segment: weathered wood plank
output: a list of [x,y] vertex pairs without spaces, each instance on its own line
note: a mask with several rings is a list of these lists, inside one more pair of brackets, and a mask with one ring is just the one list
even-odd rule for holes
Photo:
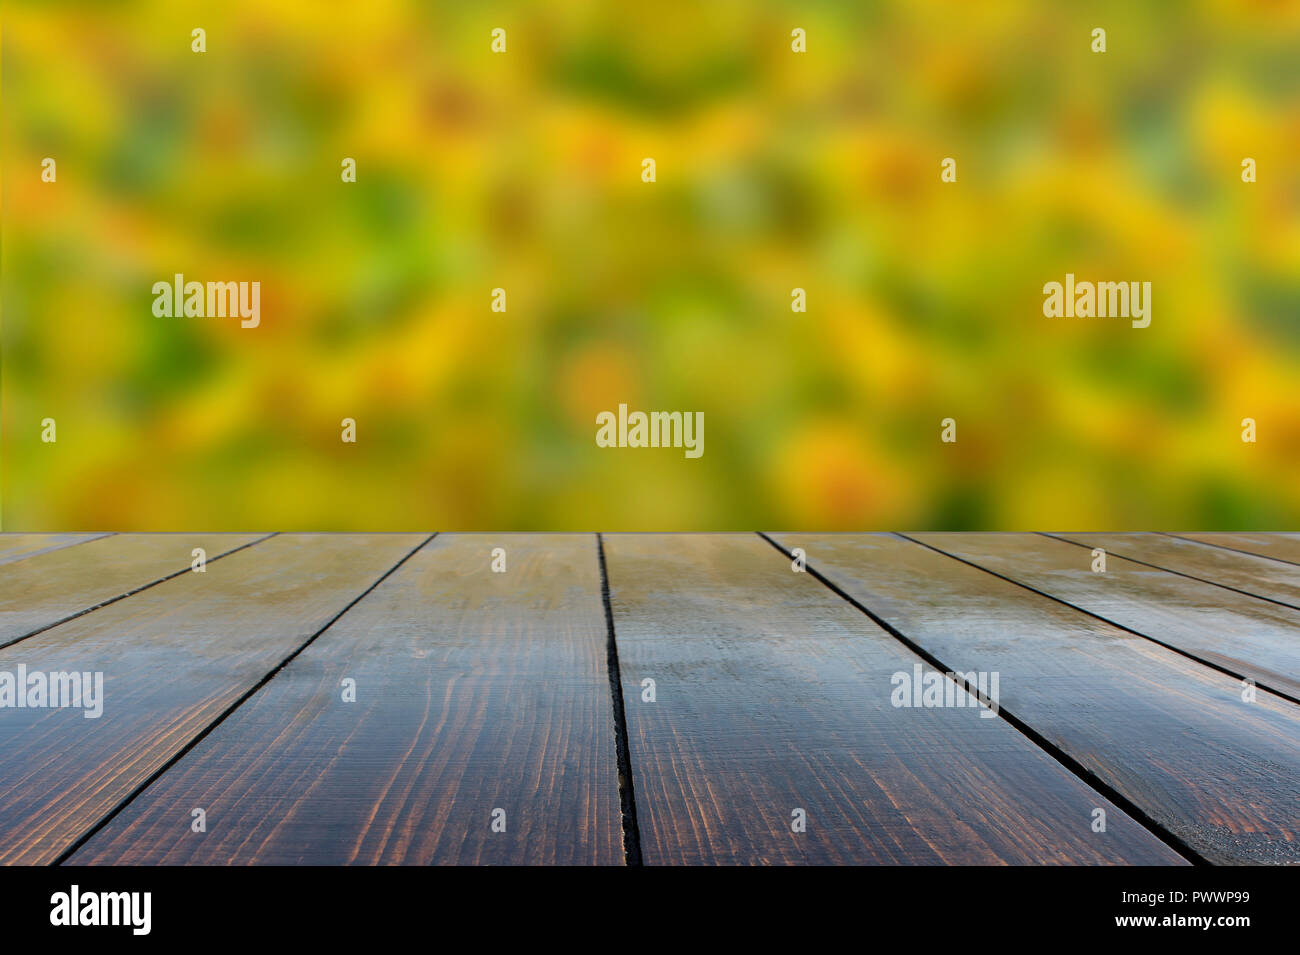
[[0,573],[0,648],[26,636],[190,569],[193,548],[203,547],[209,560],[258,540],[266,535],[197,534],[111,535],[6,565]]
[[[445,535],[437,537],[325,632],[86,843],[70,862],[146,864],[431,864],[622,864],[623,854],[613,713],[606,662],[607,633],[594,535]],[[190,832],[192,807],[206,808],[207,833]],[[507,549],[506,573],[490,572],[491,549]],[[355,679],[356,703],[342,702],[342,680]],[[505,832],[492,832],[492,812],[505,809]]]
[[1300,700],[1300,611],[1111,556],[1105,573],[1093,573],[1090,552],[1073,544],[1035,534],[912,534],[917,539],[1130,629],[1290,697]]
[[[0,708],[0,863],[45,863],[55,860],[215,720],[425,539],[414,535],[292,535],[273,538],[209,564],[205,573],[186,573],[0,651],[0,672],[72,671],[103,674],[102,715],[88,720],[81,709]],[[82,565],[82,575],[92,583],[98,572],[94,565]],[[113,568],[111,551],[102,567]]]
[[1174,536],[1207,544],[1216,547],[1225,548],[1300,565],[1300,534],[1290,533],[1250,534],[1219,533],[1181,533]]
[[9,563],[110,535],[106,534],[2,534],[0,538],[0,566]]
[[1223,863],[1297,863],[1300,857],[1300,707],[1261,690],[1253,703],[1244,702],[1239,681],[1144,639],[915,543],[885,535],[864,536],[777,534],[783,545],[805,547],[810,565],[946,666],[962,671],[999,671],[1002,706],[1208,860]]
[[1117,534],[1068,533],[1051,535],[1090,548],[1104,548],[1109,555],[1116,555],[1238,590],[1255,596],[1277,601],[1300,609],[1300,567],[1232,550],[1227,550],[1164,534]]
[[[605,542],[643,854],[647,863],[1179,863],[1183,859],[1000,718],[985,718],[964,691],[956,690],[961,708],[902,708],[891,705],[894,673],[910,674],[921,659],[810,575],[792,573],[790,562],[755,535],[612,535]],[[1112,823],[1103,835],[1089,828],[1094,807],[1103,807]],[[807,831],[791,831],[795,809],[807,811]],[[642,701],[644,679],[656,681],[656,702]]]

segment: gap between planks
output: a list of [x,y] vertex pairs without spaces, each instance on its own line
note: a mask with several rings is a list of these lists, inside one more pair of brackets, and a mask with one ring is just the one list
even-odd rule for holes
[[603,534],[597,533],[596,538],[603,606],[607,630],[607,666],[614,719],[616,751],[625,861],[628,866],[643,866],[643,860],[636,806],[634,778],[630,755],[625,703],[622,688],[622,678],[604,547]]
[[[999,718],[1003,719],[1082,782],[1100,793],[1131,816],[1156,837],[1184,858],[1200,866],[1209,862],[1185,842],[1169,831],[1131,800],[999,703],[993,706],[992,701],[958,671],[912,640],[816,569],[810,560],[805,562],[805,570],[824,586],[870,619],[878,626],[939,671],[949,675],[969,693],[994,710]],[[794,557],[791,551],[765,532],[758,532],[760,537],[789,559]]]
[[[1199,534],[1195,535],[1160,532],[1167,536],[1214,548],[1266,559],[1293,566],[1300,566],[1300,561],[1265,553],[1259,550],[1251,550],[1244,547],[1235,547],[1223,542],[1222,538],[1239,538],[1244,535],[1228,534]],[[1295,553],[1300,554],[1300,548]]]
[[426,536],[422,540],[329,619],[305,641],[285,657],[255,684],[242,694],[159,767],[77,838],[55,858],[52,865],[62,865],[106,826],[138,796],[183,758],[218,727],[246,701],[259,691],[277,674],[349,611],[373,591],[436,536],[436,532]]
[[[1248,590],[1162,564],[1132,556],[1126,545],[1122,545],[1124,549],[1123,553],[1112,545],[1076,540],[1060,533],[1036,532],[1041,536],[1071,544],[1088,550],[1103,549],[1107,555],[1206,584],[1218,587],[1244,596],[1266,601],[1286,608],[1300,610],[1300,603],[1293,603],[1261,593]],[[1231,551],[1244,557],[1258,557],[1258,559],[1269,559],[1239,551]],[[1192,545],[1213,547],[1197,541],[1188,541]],[[1175,540],[1185,541],[1188,539],[1175,537]]]
[[[1260,688],[1291,703],[1300,704],[1300,695],[1281,688],[1270,677],[1263,674],[1254,675],[1211,659],[1204,655],[1158,638],[1103,614],[1089,609],[1075,602],[993,569],[973,559],[961,556],[939,546],[901,532],[894,532],[896,536],[1033,593],[1049,599],[1080,613],[1141,638],[1193,661],[1198,664],[1239,680],[1249,679]],[[1078,546],[1073,541],[1064,541],[1049,535],[1042,535],[1047,539]],[[1112,554],[1118,559],[1128,560],[1120,555]],[[1247,597],[1254,598],[1252,594],[1243,594]]]
[[[109,598],[100,601],[90,606],[52,621],[4,642],[0,642],[0,650],[4,650],[30,638],[146,591],[154,587],[192,571],[192,566],[186,566],[181,569]],[[272,532],[205,559],[206,565],[256,545],[276,536],[276,532]],[[87,544],[118,535],[105,534],[34,554],[27,555],[24,560],[57,550],[66,550],[79,544]]]

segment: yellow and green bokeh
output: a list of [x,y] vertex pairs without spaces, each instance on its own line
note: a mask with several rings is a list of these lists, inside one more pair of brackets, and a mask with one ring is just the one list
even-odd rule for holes
[[[1294,529],[1300,526],[1300,4],[1275,2],[644,2],[42,2],[10,0],[3,17],[3,529],[861,529],[892,528]],[[1088,279],[1152,282],[1152,327],[1138,331],[1122,320],[1043,318],[1041,286],[1069,272]],[[262,325],[153,316],[151,284],[180,272],[190,279],[261,281]],[[705,455],[596,447],[595,415],[618,407],[705,412]],[[340,182],[342,157],[357,159],[358,183]],[[957,158],[958,182],[940,182],[940,160]],[[808,53],[790,52],[791,28],[807,30]],[[944,417],[958,420],[957,444],[939,442]],[[357,420],[358,444],[340,442],[342,418]],[[507,29],[508,53],[490,52],[492,28]],[[808,313],[790,312],[792,288],[807,289]],[[1257,419],[1258,443],[1240,442],[1242,418]],[[58,183],[40,182],[45,156],[58,159]],[[43,418],[57,419],[58,443],[40,442]],[[1242,158],[1257,160],[1258,183],[1240,181]],[[190,52],[192,28],[207,30],[207,53]],[[641,182],[642,158],[656,158],[657,183]],[[1089,49],[1096,26],[1108,30],[1106,54]],[[507,289],[507,313],[488,308],[495,287]]]

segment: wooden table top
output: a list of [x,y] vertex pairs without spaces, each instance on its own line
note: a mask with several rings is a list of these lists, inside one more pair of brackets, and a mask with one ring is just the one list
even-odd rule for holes
[[0,535],[0,862],[7,864],[1300,864],[1300,534],[771,534],[300,534]]

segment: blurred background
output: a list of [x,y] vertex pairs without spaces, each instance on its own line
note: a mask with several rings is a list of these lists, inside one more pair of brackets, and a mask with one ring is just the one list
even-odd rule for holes
[[[861,2],[454,2],[289,0],[101,3],[7,0],[3,26],[3,487],[4,530],[490,529],[1300,529],[1300,3],[1253,0],[1048,4],[1022,0]],[[705,412],[705,454],[596,447],[595,415],[622,402],[634,409]],[[261,281],[261,327],[248,331],[232,320],[154,317],[152,285],[178,273],[196,281]],[[1152,322],[1042,316],[1043,285],[1070,272],[1082,279],[1152,282]],[[1092,28],[1107,29],[1107,53],[1090,52]],[[957,159],[957,183],[940,182],[942,158]],[[940,443],[943,418],[957,419],[958,442]],[[1258,443],[1241,442],[1242,418],[1257,419]],[[357,420],[357,444],[339,441],[344,417]],[[45,156],[57,158],[57,184],[40,181]],[[1242,158],[1257,160],[1258,183],[1241,182]],[[57,419],[57,444],[41,443],[43,418]],[[207,30],[207,53],[191,53],[192,28]],[[340,181],[342,158],[356,158],[357,183]],[[792,288],[807,290],[807,313],[791,313]],[[494,27],[507,29],[507,53],[490,52]],[[642,158],[657,160],[657,183],[641,182]],[[790,51],[793,28],[807,31],[807,54]],[[507,312],[489,310],[496,287],[507,290]]]

